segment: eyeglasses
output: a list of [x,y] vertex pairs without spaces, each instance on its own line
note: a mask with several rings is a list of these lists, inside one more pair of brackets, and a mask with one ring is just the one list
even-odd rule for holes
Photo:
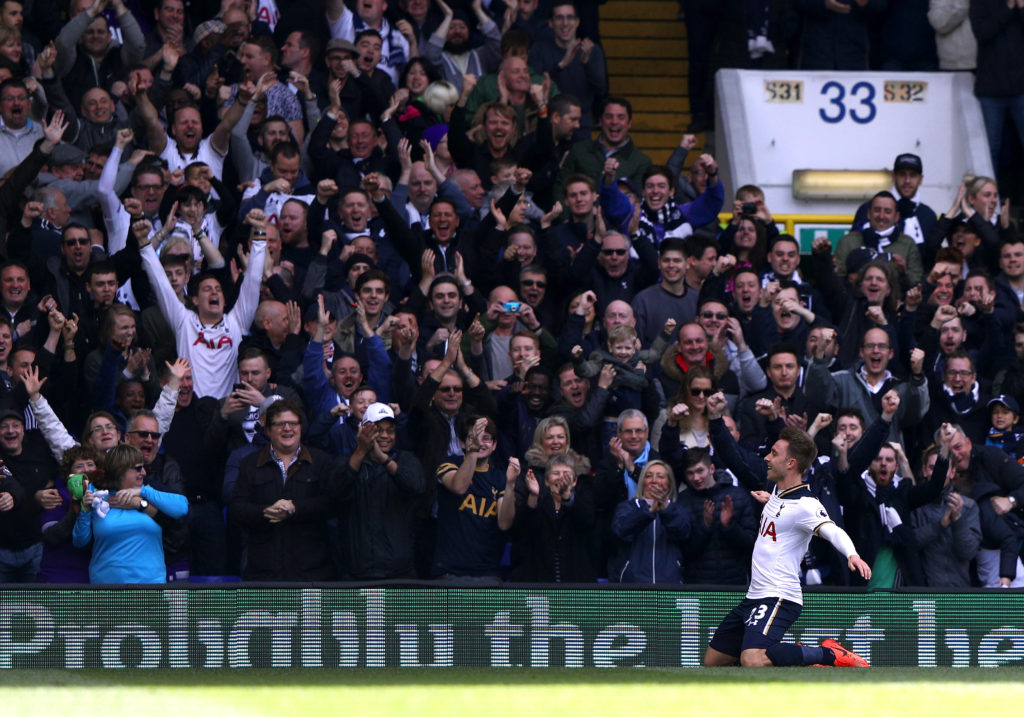
[[626,255],[628,251],[627,249],[602,249],[601,252],[603,255],[610,256],[610,255],[621,256]]
[[91,434],[95,434],[107,432],[115,432],[118,430],[116,426],[112,424],[106,424],[104,425],[97,425],[92,428],[90,432]]
[[450,386],[441,386],[437,389],[439,392],[450,393],[462,393],[464,389],[460,386],[448,385]]
[[701,317],[707,319],[716,319],[722,321],[728,319],[728,314],[723,312],[717,312],[705,311],[701,313]]
[[135,186],[139,191],[144,192],[155,192],[161,190],[164,186],[161,184],[149,184],[145,185],[139,184]]
[[386,435],[396,435],[396,426],[392,424],[393,425],[384,425],[378,421],[377,427],[378,433]]
[[301,421],[289,420],[283,420],[270,423],[271,427],[278,428],[278,427],[289,428],[296,428],[301,425]]
[[525,287],[536,287],[542,289],[546,288],[547,282],[543,281],[528,279],[524,279],[520,281],[521,285]]
[[867,350],[887,350],[891,348],[888,344],[880,343],[863,343],[863,348]]
[[133,434],[138,436],[141,438],[146,438],[155,440],[160,438],[162,434],[160,432],[152,431],[134,430],[129,432],[129,434]]
[[968,377],[974,374],[974,370],[963,370],[947,369],[946,372],[949,376],[954,377]]
[[689,391],[690,395],[695,396],[701,396],[708,397],[714,393],[714,390],[710,388],[690,388]]
[[145,471],[145,465],[143,464],[139,464],[134,466],[133,465],[132,469],[140,473]]
[[91,239],[87,237],[81,237],[79,238],[69,238],[64,240],[63,243],[66,246],[87,246],[91,244]]

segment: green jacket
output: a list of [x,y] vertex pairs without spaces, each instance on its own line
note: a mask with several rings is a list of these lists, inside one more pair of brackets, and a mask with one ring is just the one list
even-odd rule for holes
[[[480,107],[489,102],[498,100],[500,96],[496,72],[480,77],[466,102],[466,124],[471,126],[474,118]],[[529,99],[526,106],[515,107],[520,123],[520,135],[524,135],[533,130],[536,123],[536,110]],[[531,84],[542,84],[546,78],[530,69]],[[556,84],[552,80],[550,87],[549,97],[555,97],[559,92]]]
[[[913,239],[903,233],[883,251],[904,257],[907,265],[906,274],[900,278],[904,289],[915,286],[921,282],[923,275],[923,264],[920,251]],[[863,236],[860,232],[854,231],[847,234],[840,239],[835,251],[836,269],[836,275],[846,277],[846,261],[849,254],[855,249],[864,246]]]
[[[599,183],[603,174],[605,162],[607,158],[605,149],[598,139],[582,140],[573,145],[563,166],[555,192],[555,198],[561,200],[564,196],[564,181],[569,175],[578,173],[589,176]],[[619,163],[618,178],[627,178],[631,180],[638,191],[642,189],[644,172],[652,165],[652,160],[633,143],[631,138],[626,144],[611,154]]]

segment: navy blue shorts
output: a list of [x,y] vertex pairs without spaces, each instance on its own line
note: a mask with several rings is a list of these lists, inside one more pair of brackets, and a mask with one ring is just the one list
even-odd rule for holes
[[751,599],[747,598],[731,611],[720,624],[710,642],[710,647],[727,655],[738,657],[744,649],[766,649],[772,645],[781,641],[785,633],[801,614],[802,606],[794,602],[776,598]]

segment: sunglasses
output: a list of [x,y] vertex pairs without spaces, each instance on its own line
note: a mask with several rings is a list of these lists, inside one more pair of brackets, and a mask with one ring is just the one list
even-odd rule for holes
[[71,238],[67,239],[63,242],[65,246],[87,246],[91,244],[91,239],[87,237],[83,238]]
[[701,396],[708,397],[714,393],[714,390],[709,388],[690,388],[689,391],[690,395],[695,396]]
[[547,283],[543,281],[528,279],[524,279],[520,282],[523,287],[536,287],[542,289],[546,288]]
[[134,466],[133,465],[132,469],[138,472],[144,472],[145,468],[145,464],[139,464]]
[[701,313],[701,317],[707,319],[716,319],[722,321],[728,319],[728,313],[706,311]]
[[621,256],[626,255],[628,251],[627,249],[602,249],[601,252],[603,255],[610,256],[610,255]]
[[437,390],[444,393],[462,393],[464,389],[460,386],[440,386]]
[[155,440],[160,438],[162,434],[160,432],[139,430],[128,431],[130,434],[134,434],[142,438],[154,439]]

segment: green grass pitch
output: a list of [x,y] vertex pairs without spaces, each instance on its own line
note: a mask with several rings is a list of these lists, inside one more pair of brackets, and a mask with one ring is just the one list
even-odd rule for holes
[[1024,709],[1024,669],[876,668],[868,670],[803,668],[744,670],[739,668],[602,670],[595,669],[503,670],[480,668],[438,670],[220,670],[212,671],[166,670],[118,672],[91,670],[19,670],[0,672],[0,714],[11,717],[33,715],[135,715],[139,717],[232,717],[243,715],[286,717],[316,717],[320,715],[474,715],[478,717],[556,715],[572,717],[579,715],[700,715],[710,717],[755,714],[767,717],[793,715],[904,715],[1019,715]]

